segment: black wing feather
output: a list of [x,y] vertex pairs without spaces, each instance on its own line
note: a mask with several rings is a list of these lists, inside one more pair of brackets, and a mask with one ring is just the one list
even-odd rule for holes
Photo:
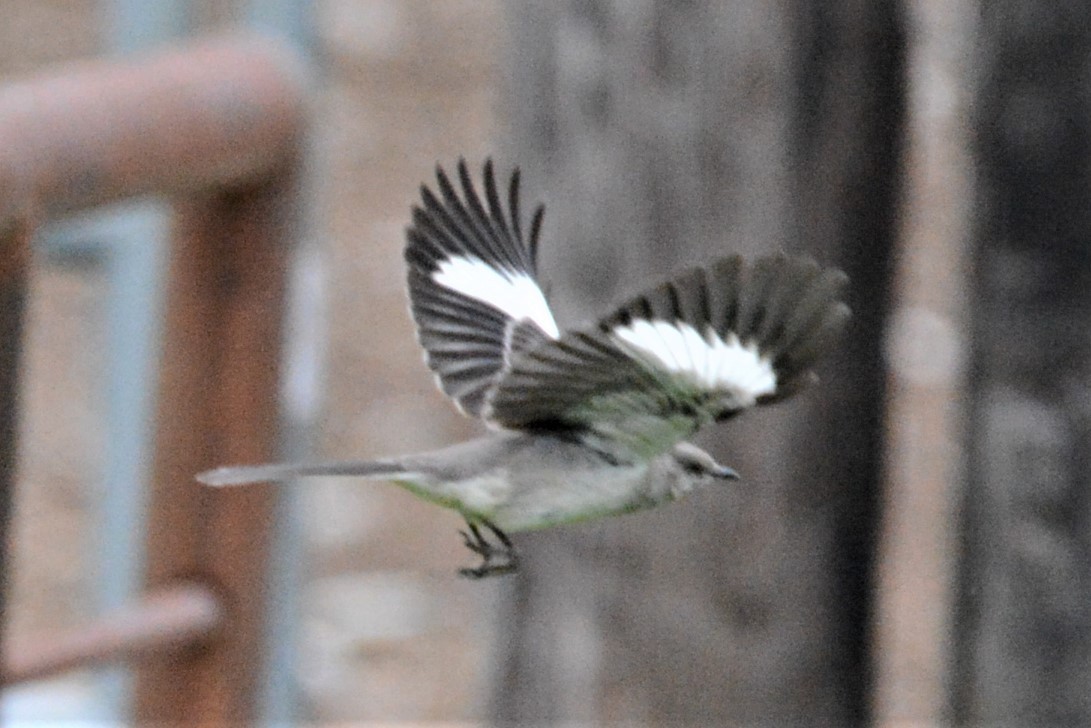
[[[411,308],[428,366],[434,371],[441,389],[453,398],[458,408],[470,415],[479,417],[486,397],[508,365],[513,352],[536,346],[552,339],[535,321],[514,319],[509,314],[467,292],[446,287],[436,279],[442,265],[459,257],[507,277],[524,276],[535,280],[535,250],[521,239],[518,201],[519,171],[513,171],[508,194],[509,208],[506,213],[501,204],[491,160],[484,162],[484,204],[463,159],[459,161],[457,178],[462,190],[457,190],[444,169],[436,167],[437,193],[422,185],[420,206],[414,207],[404,255],[409,268],[408,279]],[[532,224],[532,243],[536,244],[541,212],[540,206]]]
[[[496,388],[488,396],[484,416],[503,426],[516,428],[567,427],[593,433],[625,452],[660,453],[704,424],[730,416],[747,407],[784,399],[814,378],[811,370],[817,358],[834,343],[849,314],[841,298],[846,279],[840,271],[820,268],[810,260],[779,255],[761,258],[748,265],[737,256],[726,257],[707,267],[694,269],[627,302],[593,327],[565,333],[561,338],[518,353]],[[746,382],[731,384],[732,371],[722,375],[709,369],[718,361],[708,355],[716,338],[722,346],[746,347],[773,371],[775,387],[748,391]],[[676,336],[679,345],[659,361],[638,354],[616,332],[636,322],[663,322],[681,329],[692,327],[700,336]],[[727,384],[708,384],[723,375]]]

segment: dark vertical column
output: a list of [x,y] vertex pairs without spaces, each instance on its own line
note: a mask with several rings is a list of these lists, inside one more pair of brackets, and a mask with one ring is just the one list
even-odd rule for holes
[[[868,723],[873,680],[872,647],[876,581],[875,567],[886,442],[884,422],[888,377],[884,349],[890,317],[901,195],[906,99],[906,29],[901,3],[841,0],[793,6],[800,52],[795,56],[799,108],[792,140],[796,163],[791,177],[798,208],[794,238],[821,260],[838,261],[850,278],[849,304],[854,314],[841,347],[821,371],[819,385],[796,405],[803,415],[792,430],[789,443],[774,456],[785,465],[779,476],[796,510],[791,540],[801,550],[820,548],[818,560],[788,553],[802,578],[818,580],[825,621],[816,623],[833,649],[824,655],[830,670],[829,684],[848,722]],[[782,604],[800,620],[811,620],[806,594]]]
[[1091,52],[1091,6],[1081,3],[1048,6],[1029,0],[1006,0],[981,5],[979,83],[974,100],[978,189],[973,249],[975,272],[972,308],[974,343],[970,365],[969,460],[965,497],[960,610],[957,616],[958,657],[955,675],[956,716],[969,724],[1084,725],[1091,723],[1091,352],[1091,89],[1087,79]]

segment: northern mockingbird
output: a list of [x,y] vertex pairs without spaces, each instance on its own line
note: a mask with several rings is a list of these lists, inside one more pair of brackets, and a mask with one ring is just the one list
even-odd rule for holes
[[850,312],[840,298],[847,279],[843,273],[801,258],[777,255],[745,262],[736,254],[690,270],[634,298],[600,320],[566,331],[559,330],[537,277],[536,254],[544,207],[538,206],[525,233],[520,213],[518,168],[512,174],[504,208],[490,160],[483,166],[483,198],[463,161],[458,162],[460,193],[442,168],[437,168],[437,193],[422,185],[420,206],[414,207],[405,250],[411,308],[425,357],[441,388],[465,414],[481,419],[494,431],[484,437],[433,452],[369,461],[222,467],[196,476],[206,485],[223,486],[307,476],[351,476],[391,481],[429,501],[458,511],[466,521],[465,545],[482,558],[481,565],[459,572],[470,578],[512,572],[519,561],[507,533],[540,528],[649,508],[679,499],[693,489],[739,476],[685,439],[706,425],[732,417],[747,408],[783,400],[813,379],[812,366],[842,328]]

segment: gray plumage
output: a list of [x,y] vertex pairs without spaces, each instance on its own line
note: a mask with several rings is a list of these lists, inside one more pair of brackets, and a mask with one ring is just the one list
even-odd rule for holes
[[[422,186],[420,207],[414,207],[405,250],[411,308],[426,361],[441,387],[466,414],[480,418],[495,432],[476,440],[429,453],[376,461],[225,467],[197,475],[201,482],[218,486],[323,475],[391,480],[428,500],[459,511],[467,520],[466,545],[485,559],[480,567],[462,572],[474,577],[514,570],[515,551],[504,532],[526,530],[646,508],[677,499],[697,486],[738,476],[685,439],[705,425],[790,396],[814,379],[813,365],[844,327],[849,311],[840,299],[847,280],[843,273],[797,257],[774,255],[747,262],[735,254],[690,270],[634,298],[596,322],[564,332],[558,329],[537,278],[536,253],[543,209],[537,208],[525,238],[520,218],[518,170],[512,174],[505,211],[490,162],[483,165],[484,201],[463,162],[458,165],[461,196],[442,169],[437,169],[437,194]],[[480,528],[489,529],[501,544],[489,543]]]

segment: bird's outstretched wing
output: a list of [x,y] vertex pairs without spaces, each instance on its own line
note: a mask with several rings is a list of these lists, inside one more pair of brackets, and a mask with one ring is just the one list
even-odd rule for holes
[[594,326],[564,333],[563,337],[517,353],[485,404],[483,416],[494,424],[515,429],[562,428],[581,430],[623,453],[646,455],[661,453],[705,424],[731,416],[751,406],[782,400],[813,378],[812,365],[845,325],[850,310],[840,301],[847,278],[840,270],[821,268],[810,260],[780,255],[745,263],[738,255],[722,259],[710,266],[694,269],[630,301]]
[[499,196],[491,161],[486,161],[483,168],[484,200],[479,196],[464,160],[457,165],[461,196],[442,168],[437,168],[438,195],[422,185],[420,207],[414,207],[405,250],[411,308],[428,366],[433,370],[441,387],[467,415],[480,416],[484,401],[514,352],[529,349],[559,337],[559,330],[536,276],[536,250],[543,209],[540,205],[533,215],[528,237],[524,238],[520,217],[518,169],[511,174],[506,211]]

